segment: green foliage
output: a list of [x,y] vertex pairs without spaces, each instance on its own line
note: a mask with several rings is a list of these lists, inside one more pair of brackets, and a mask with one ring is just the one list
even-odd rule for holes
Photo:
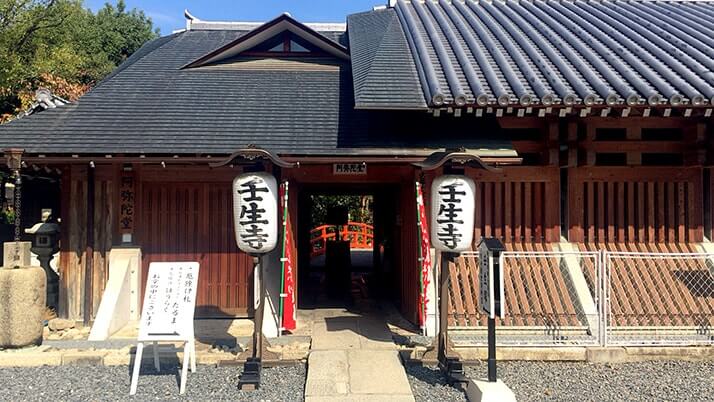
[[41,86],[47,87],[60,96],[74,100],[80,96],[133,53],[145,42],[158,36],[158,30],[154,30],[152,21],[141,11],[134,9],[127,11],[123,0],[119,0],[116,7],[108,3],[95,14],[84,8],[80,0],[0,0],[0,122],[26,108],[32,101],[34,91]]
[[313,227],[319,226],[326,223],[327,217],[327,212],[331,207],[340,206],[348,207],[349,221],[373,224],[372,208],[372,196],[346,195],[314,195],[310,197],[312,202],[311,218]]

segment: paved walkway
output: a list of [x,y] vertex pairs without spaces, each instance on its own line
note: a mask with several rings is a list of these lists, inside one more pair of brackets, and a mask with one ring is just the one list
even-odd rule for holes
[[308,362],[308,370],[305,391],[305,402],[338,401],[368,401],[413,402],[414,398],[403,366],[385,320],[377,315],[363,315],[350,313],[343,309],[322,309],[314,311],[314,319],[312,331],[312,344]]

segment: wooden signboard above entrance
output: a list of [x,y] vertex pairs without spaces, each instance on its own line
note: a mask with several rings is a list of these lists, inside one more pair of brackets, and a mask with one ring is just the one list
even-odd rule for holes
[[334,163],[333,166],[333,175],[367,175],[367,167],[365,163]]

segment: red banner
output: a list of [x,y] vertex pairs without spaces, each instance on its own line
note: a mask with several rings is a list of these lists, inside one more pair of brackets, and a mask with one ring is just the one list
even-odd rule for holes
[[296,310],[295,277],[292,232],[288,207],[288,181],[280,185],[281,205],[283,209],[283,249],[281,261],[282,271],[281,311],[281,330],[293,331],[296,327]]
[[431,261],[430,246],[431,248],[427,219],[423,197],[422,187],[420,183],[416,183],[418,219],[420,234],[420,245],[419,249],[420,253],[419,257],[421,269],[419,304],[419,316],[420,324],[423,328],[426,322],[428,297],[428,287],[430,283],[432,266]]

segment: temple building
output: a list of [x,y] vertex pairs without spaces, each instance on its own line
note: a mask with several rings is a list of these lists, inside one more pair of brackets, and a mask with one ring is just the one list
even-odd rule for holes
[[[150,262],[197,260],[200,264],[196,318],[251,317],[254,311],[254,259],[237,249],[233,226],[232,180],[240,173],[258,167],[273,174],[286,192],[279,216],[287,216],[278,248],[266,256],[266,279],[274,307],[284,290],[279,288],[286,253],[292,256],[298,307],[321,302],[310,294],[321,246],[316,246],[311,210],[316,196],[369,195],[372,223],[357,242],[370,251],[362,268],[371,292],[392,301],[407,322],[426,325],[421,315],[422,262],[416,184],[421,188],[428,206],[431,182],[442,173],[457,171],[473,179],[476,184],[474,249],[482,237],[497,237],[510,251],[571,252],[693,253],[711,251],[714,117],[714,3],[662,1],[534,1],[390,0],[388,5],[348,16],[345,23],[304,23],[285,14],[265,23],[203,21],[187,13],[185,29],[147,43],[77,102],[52,106],[0,126],[0,148],[22,155],[24,177],[52,177],[52,190],[23,193],[26,204],[51,209],[61,219],[58,315],[68,319],[95,321],[112,270],[129,268],[131,317],[137,317]],[[549,326],[591,334],[596,324],[583,317],[596,306],[602,279],[586,263],[578,273],[543,258],[519,259],[506,281],[507,316],[503,323],[514,327]],[[622,312],[622,325],[631,325],[641,307],[654,313],[647,326],[713,327],[714,298],[689,286],[697,278],[677,276],[685,268],[646,271],[635,258],[622,263],[631,268],[612,275],[608,292],[614,313]],[[451,264],[449,325],[477,329],[486,323],[478,307],[478,277],[474,257],[462,257]],[[267,335],[281,332],[276,306],[263,325]],[[677,308],[681,315],[656,314]]]

